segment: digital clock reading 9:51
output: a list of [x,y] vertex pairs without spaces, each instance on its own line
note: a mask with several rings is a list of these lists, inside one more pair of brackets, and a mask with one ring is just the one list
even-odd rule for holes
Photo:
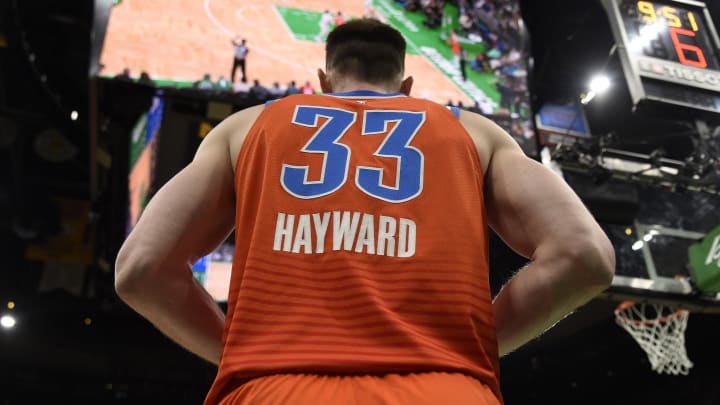
[[620,7],[623,21],[629,42],[629,51],[640,56],[646,56],[679,63],[696,68],[717,70],[720,68],[702,12],[688,7],[647,1],[623,0]]

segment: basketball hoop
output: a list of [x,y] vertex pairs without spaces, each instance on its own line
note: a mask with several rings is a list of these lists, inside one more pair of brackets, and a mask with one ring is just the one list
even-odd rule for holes
[[629,333],[647,354],[653,370],[660,374],[687,375],[694,364],[687,357],[685,342],[685,332],[689,315],[689,311],[660,304],[641,303],[633,301],[624,301],[619,304],[614,312],[617,324]]

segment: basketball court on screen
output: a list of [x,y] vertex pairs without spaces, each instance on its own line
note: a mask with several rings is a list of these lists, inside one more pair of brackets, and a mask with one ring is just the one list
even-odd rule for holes
[[326,9],[335,14],[339,11],[347,18],[363,17],[370,3],[375,15],[399,29],[408,41],[408,55],[406,59],[406,74],[415,77],[413,95],[444,103],[451,99],[471,106],[478,98],[496,106],[499,99],[494,75],[471,72],[466,82],[462,80],[448,44],[437,31],[422,26],[422,13],[408,13],[395,3],[377,0],[372,2],[333,0],[329,1],[293,0],[262,2],[219,0],[160,0],[152,2],[126,0],[113,8],[108,27],[102,58],[105,74],[114,75],[129,66],[132,75],[138,75],[142,71],[148,72],[153,78],[184,82],[188,85],[209,73],[214,81],[221,75],[229,79],[233,52],[231,37],[245,38],[251,50],[247,62],[248,81],[258,79],[262,85],[269,85],[276,81],[283,85],[292,80],[301,85],[308,81],[319,90],[316,74],[318,68],[324,67],[324,43],[315,39],[320,30],[320,16]]

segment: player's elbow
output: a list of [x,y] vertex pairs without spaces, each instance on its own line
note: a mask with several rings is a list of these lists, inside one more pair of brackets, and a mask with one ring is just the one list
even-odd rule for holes
[[598,231],[595,235],[575,239],[568,250],[570,259],[573,263],[574,269],[582,269],[579,273],[583,276],[579,279],[581,283],[599,290],[603,290],[611,285],[615,271],[615,251],[611,243],[605,234]]
[[555,280],[565,291],[583,291],[587,294],[594,295],[601,292],[611,285],[615,269],[615,253],[612,245],[605,234],[601,231],[583,229],[582,231],[573,232],[572,237],[566,235],[548,240],[537,249],[533,256],[533,260],[546,264],[547,268],[551,269],[555,276]]
[[145,260],[142,260],[142,256],[131,249],[123,247],[118,254],[115,265],[115,291],[122,300],[127,302],[132,300],[142,294],[143,286],[148,284],[148,277],[151,267]]

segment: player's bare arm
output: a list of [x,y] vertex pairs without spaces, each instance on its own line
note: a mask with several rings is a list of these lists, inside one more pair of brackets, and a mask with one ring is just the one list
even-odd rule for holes
[[514,350],[540,334],[580,306],[584,304],[608,287],[612,281],[615,265],[614,249],[604,232],[571,188],[557,175],[525,155],[513,139],[495,124],[479,115],[463,111],[461,115],[462,121],[477,144],[484,171],[488,223],[507,245],[519,254],[531,260],[530,264],[516,274],[500,291],[493,303],[497,326],[499,349],[501,355]]
[[150,201],[138,222],[120,249],[115,268],[117,292],[124,301],[169,337],[198,356],[217,364],[221,351],[221,338],[224,325],[224,315],[213,299],[192,276],[191,267],[196,260],[210,252],[226,239],[233,228],[235,204],[233,180],[235,155],[230,150],[238,151],[247,128],[257,114],[256,107],[235,114],[216,127],[202,142],[192,162],[165,184]]

